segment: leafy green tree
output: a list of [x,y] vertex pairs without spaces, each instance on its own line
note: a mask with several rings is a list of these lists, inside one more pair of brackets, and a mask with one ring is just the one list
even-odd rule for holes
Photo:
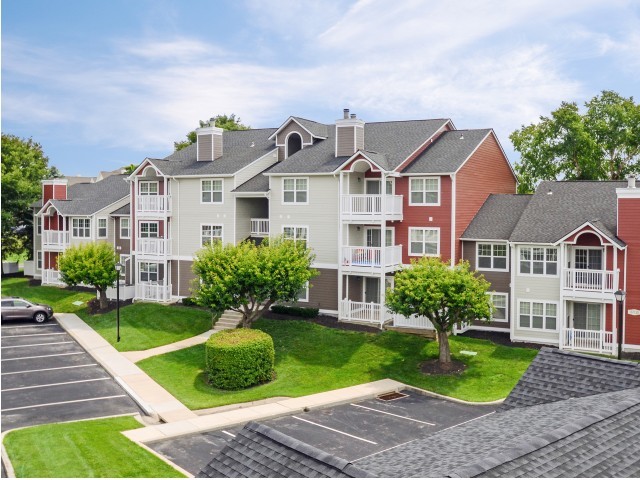
[[33,217],[30,205],[41,197],[41,179],[60,177],[60,172],[54,167],[50,167],[41,145],[30,139],[22,139],[16,136],[3,133],[1,137],[1,176],[2,190],[1,197],[2,203],[1,218],[2,222],[1,233],[2,240],[1,253],[3,261],[9,255],[32,251],[33,231]]
[[461,261],[453,268],[438,258],[430,257],[423,257],[395,274],[394,288],[387,291],[386,305],[393,312],[406,316],[417,315],[427,317],[434,326],[439,344],[439,363],[448,365],[451,361],[448,336],[453,330],[454,326],[477,319],[490,319],[493,309],[487,292],[490,285],[482,276],[477,276],[469,270],[469,263]]
[[61,276],[61,280],[69,286],[75,286],[79,284],[92,285],[99,293],[100,309],[105,309],[109,306],[106,294],[107,288],[113,286],[118,278],[118,273],[115,269],[116,261],[116,256],[113,246],[106,242],[93,242],[73,246],[65,250],[58,258],[58,266]]
[[304,243],[276,237],[257,246],[252,242],[246,241],[236,245],[213,242],[197,252],[193,265],[193,270],[196,276],[192,293],[197,304],[213,309],[214,315],[230,309],[243,315],[241,326],[247,328],[276,302],[295,302],[305,285],[318,272],[310,267],[314,256]]
[[133,163],[125,167],[124,168],[124,174],[129,175],[138,167],[138,164],[133,164]]
[[626,98],[613,91],[605,91],[585,103],[586,111],[581,113],[577,104],[564,102],[548,117],[540,116],[540,122],[522,127],[509,135],[515,150],[521,154],[521,160],[514,166],[519,178],[519,193],[533,192],[537,183],[542,180],[566,179],[571,180],[613,180],[622,179],[631,174],[640,172],[640,105],[635,103],[632,97]]
[[[213,124],[215,126],[229,131],[244,130],[250,129],[251,127],[241,123],[240,117],[236,118],[235,114],[228,115],[223,114],[221,115],[217,115],[206,122],[201,120],[199,122],[200,128]],[[187,140],[174,142],[174,148],[176,152],[192,144],[196,143],[197,140],[196,131],[194,130],[186,134]]]

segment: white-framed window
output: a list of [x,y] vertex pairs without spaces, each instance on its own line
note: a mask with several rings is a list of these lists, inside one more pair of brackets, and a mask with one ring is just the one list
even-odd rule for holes
[[440,205],[440,177],[426,177],[424,178],[410,178],[410,188],[409,205],[430,205],[435,206]]
[[558,249],[555,247],[529,247],[521,246],[519,250],[519,274],[524,275],[535,275],[558,276]]
[[223,227],[222,225],[206,224],[201,224],[201,245],[204,246],[213,242],[218,241],[222,242]]
[[43,264],[43,258],[42,251],[37,251],[36,254],[36,269],[38,270],[42,270]]
[[[380,227],[367,227],[365,230],[366,239],[366,243],[367,247],[381,247],[382,239],[381,241]],[[385,230],[385,235],[384,246],[387,247],[393,246],[395,241],[395,227],[387,227]]]
[[126,279],[127,273],[127,266],[130,260],[130,255],[126,254],[121,254],[120,253],[118,262],[122,265],[122,269],[120,271],[120,278]]
[[72,218],[72,237],[77,238],[91,238],[90,227],[90,219],[86,218]]
[[409,227],[409,238],[410,242],[409,253],[410,256],[438,256],[440,252],[439,235],[439,228],[425,228]]
[[283,230],[284,238],[293,240],[297,242],[301,241],[306,243],[308,240],[308,234],[309,226],[283,226]]
[[283,203],[308,204],[308,178],[283,178]]
[[508,322],[508,294],[504,293],[491,292],[487,294],[490,296],[494,309],[492,314],[491,321],[496,322]]
[[299,292],[298,291],[298,296],[297,301],[300,302],[308,302],[309,300],[309,283],[308,280]]
[[477,255],[476,270],[495,270],[508,271],[508,249],[506,244],[477,243]]
[[153,195],[158,195],[159,185],[157,181],[140,181],[139,184],[139,194],[144,196]]
[[38,216],[36,216],[36,233],[39,237],[41,235],[42,231],[42,217]]
[[159,227],[158,222],[140,222],[140,238],[159,238]]
[[158,263],[143,262],[139,262],[139,273],[141,282],[158,282]]
[[130,238],[130,218],[126,217],[120,217],[120,238]]
[[97,237],[100,238],[107,238],[108,234],[108,225],[107,218],[98,218],[97,221]]
[[209,179],[207,180],[201,180],[201,203],[216,203],[223,204],[223,179]]
[[522,300],[518,300],[518,328],[538,330],[557,331],[558,327],[558,304],[555,302],[540,301]]

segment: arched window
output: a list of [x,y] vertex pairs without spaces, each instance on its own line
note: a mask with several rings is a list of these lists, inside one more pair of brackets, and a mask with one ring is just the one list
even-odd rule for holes
[[298,151],[302,149],[302,138],[297,132],[293,132],[289,134],[289,135],[286,141],[286,158],[292,155]]

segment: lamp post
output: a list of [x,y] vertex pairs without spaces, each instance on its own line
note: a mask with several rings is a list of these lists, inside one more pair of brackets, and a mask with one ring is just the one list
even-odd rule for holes
[[116,289],[116,294],[117,308],[116,306],[117,314],[117,342],[120,342],[120,300],[119,291],[120,277],[120,273],[123,267],[123,265],[119,262],[114,266],[117,272]]
[[614,293],[615,298],[618,303],[618,320],[617,324],[618,330],[618,352],[617,357],[620,361],[622,353],[622,329],[623,307],[623,303],[625,295],[625,291],[619,290]]

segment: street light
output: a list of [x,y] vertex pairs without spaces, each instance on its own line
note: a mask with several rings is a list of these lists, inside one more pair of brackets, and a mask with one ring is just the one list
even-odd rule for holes
[[120,274],[123,268],[123,263],[122,265],[119,261],[115,266],[117,273],[116,287],[117,313],[117,342],[120,342],[120,298],[119,294]]
[[618,303],[618,353],[617,357],[620,361],[622,352],[622,329],[623,307],[623,303],[625,295],[625,291],[619,290],[614,293],[615,298]]

